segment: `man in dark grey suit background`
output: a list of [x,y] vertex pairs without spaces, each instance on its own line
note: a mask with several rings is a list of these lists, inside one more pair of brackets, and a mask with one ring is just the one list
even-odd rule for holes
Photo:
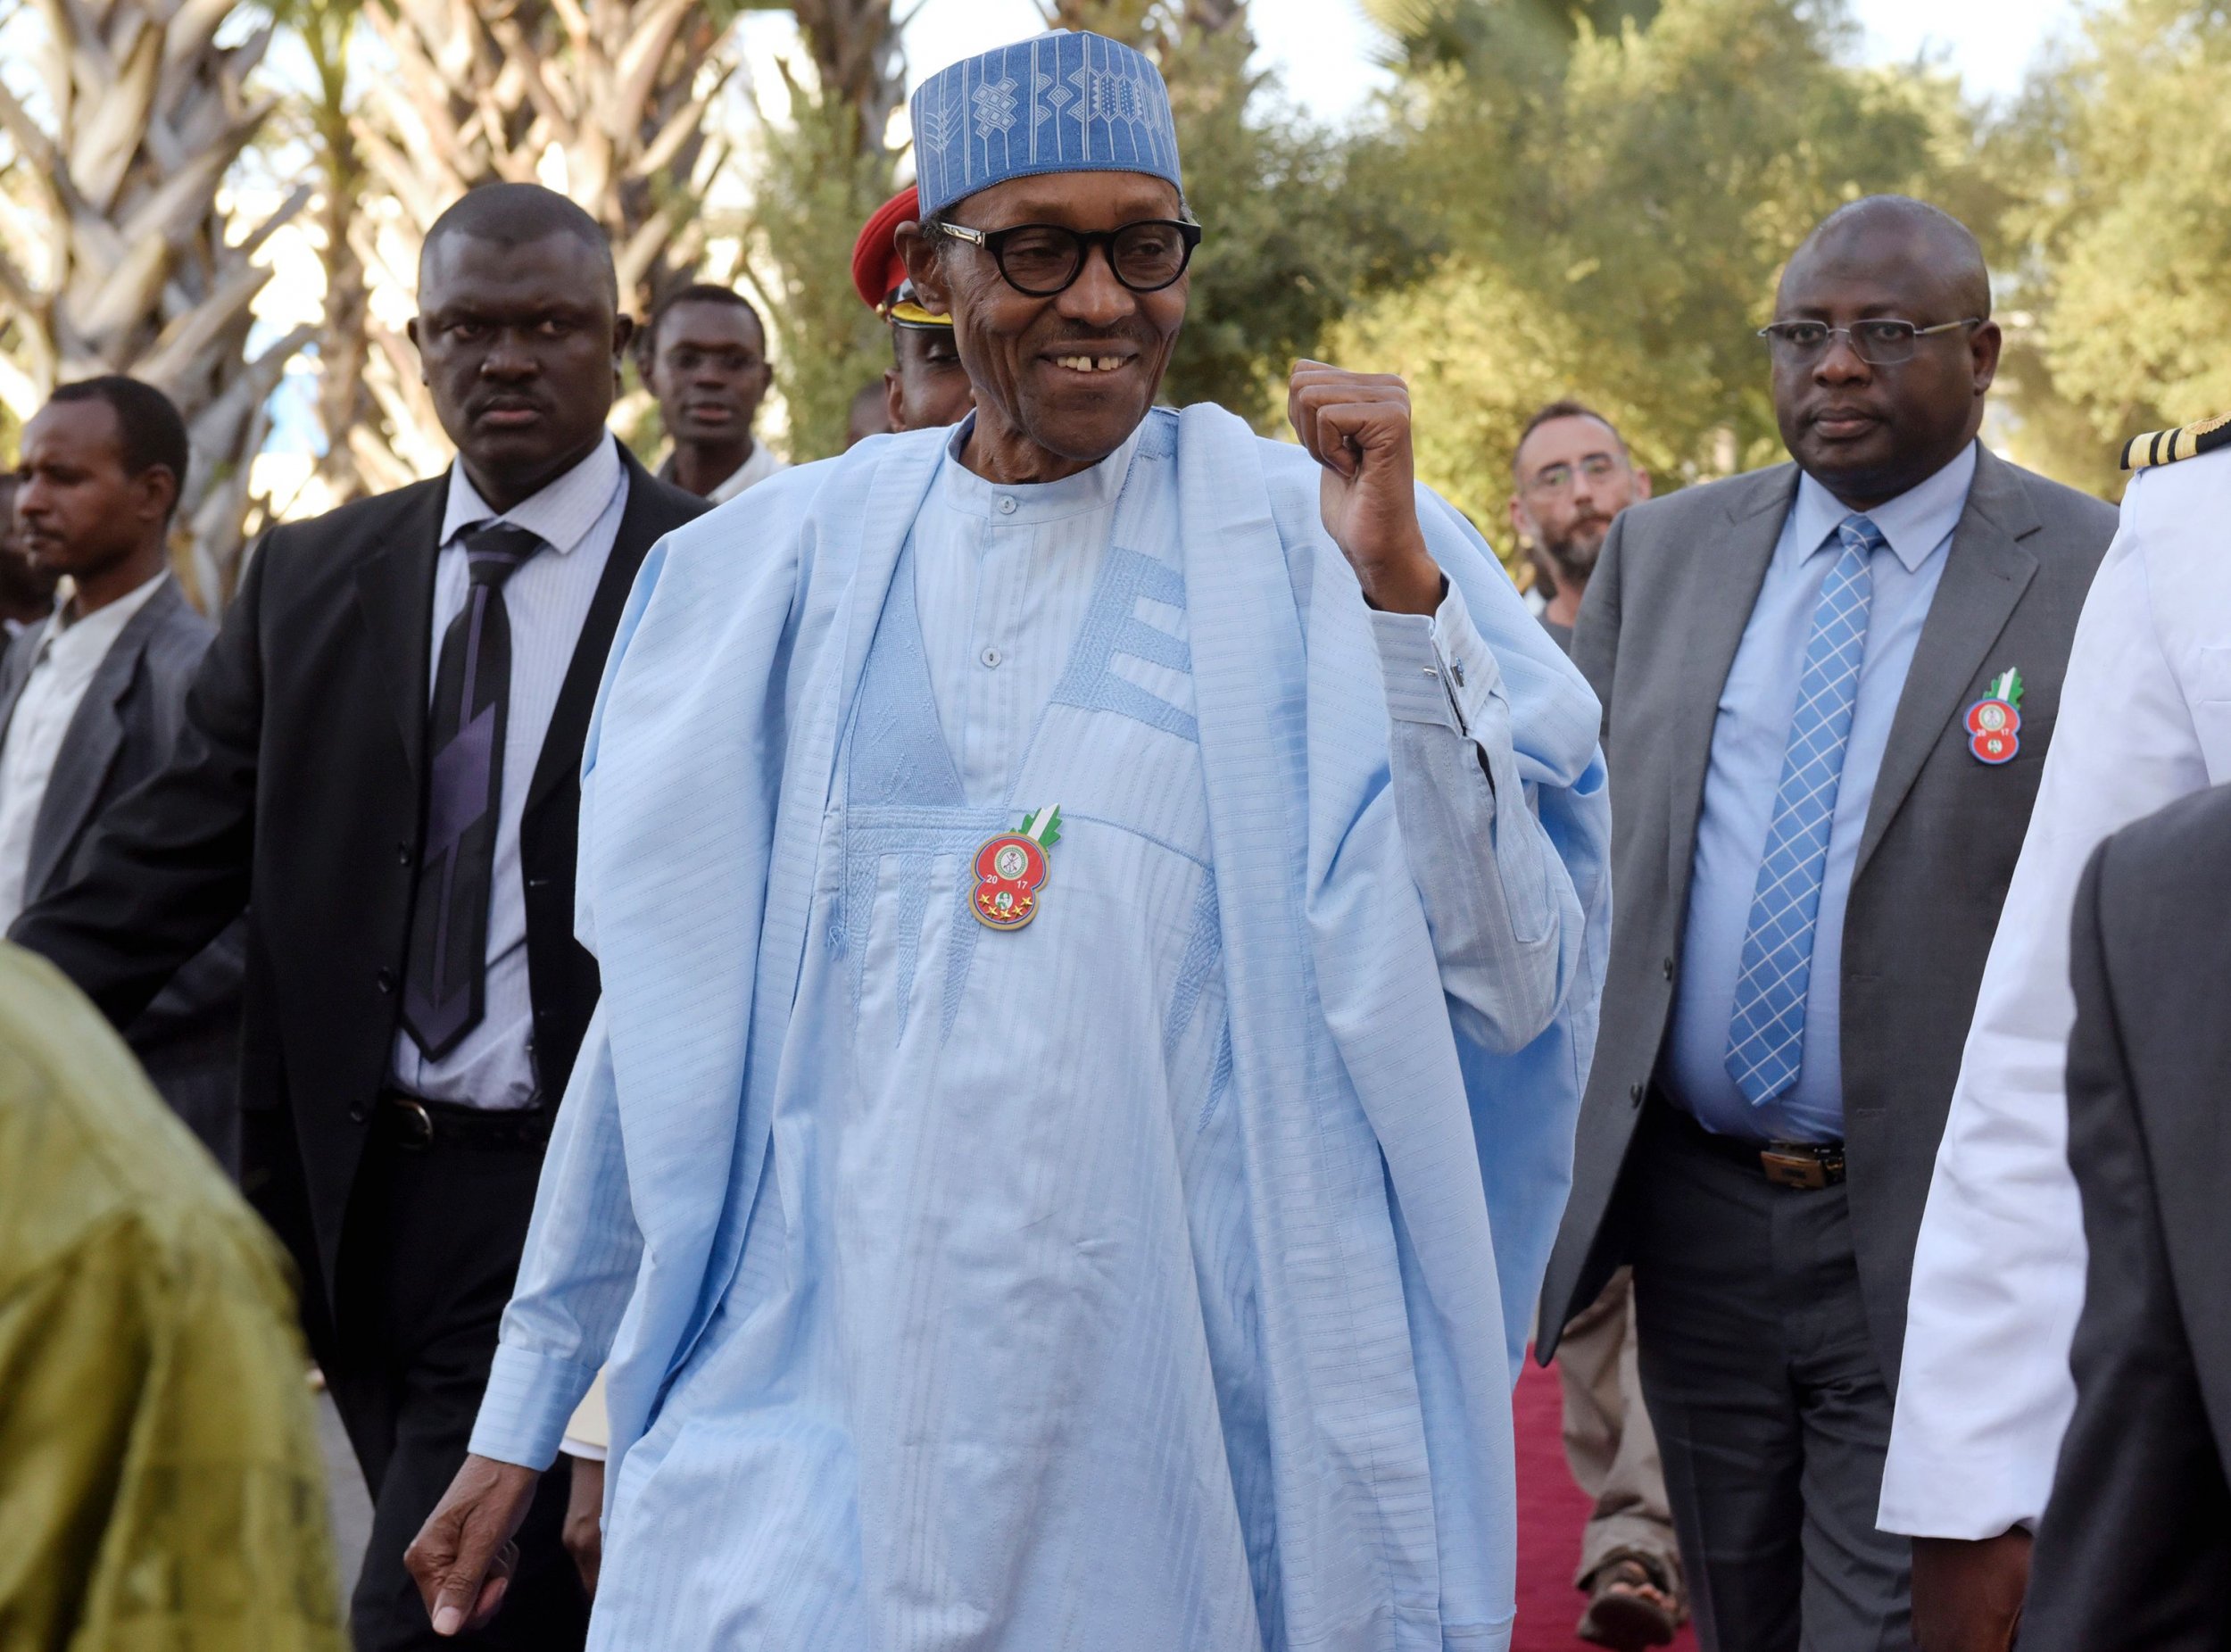
[[2026,1652],[2210,1652],[2231,1643],[2231,1179],[2226,1176],[2226,1097],[2231,1094],[2231,787],[2219,787],[2180,801],[2109,838],[2094,854],[2076,898],[2070,968],[2078,1009],[2068,1062],[2069,1158],[2082,1195],[2089,1281],[2070,1355],[2078,1396],[2050,1500],[2036,1536],[2029,1603],[2020,1633]]
[[1703,1644],[1717,1652],[1910,1646],[1909,1545],[1874,1528],[1913,1245],[1979,976],[2030,811],[2078,610],[2116,523],[2112,509],[1999,461],[1977,441],[2000,346],[1981,251],[1960,224],[1920,202],[1879,196],[1846,206],[1814,230],[1785,270],[1767,337],[1778,424],[1796,462],[1636,505],[1614,523],[1582,608],[1573,653],[1605,702],[1606,760],[1614,781],[1616,915],[1601,1031],[1579,1133],[1573,1191],[1540,1306],[1542,1357],[1621,1263],[1633,1264],[1641,1365]]
[[[166,536],[189,460],[187,430],[175,407],[159,389],[125,377],[107,375],[62,386],[26,428],[13,511],[25,550],[39,571],[70,577],[75,590],[60,610],[24,629],[0,660],[0,926],[70,880],[104,810],[167,763],[182,722],[187,688],[216,631],[189,603],[169,569]],[[124,1031],[158,1091],[229,1170],[237,1170],[237,1048],[244,946],[236,926],[194,957]]]

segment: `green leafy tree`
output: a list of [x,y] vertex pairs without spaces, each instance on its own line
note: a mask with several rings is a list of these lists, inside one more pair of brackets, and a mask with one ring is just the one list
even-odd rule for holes
[[[1389,293],[1343,325],[1337,347],[1352,365],[1389,367],[1412,378],[1431,480],[1492,528],[1503,521],[1511,450],[1529,409],[1549,395],[1577,394],[1601,405],[1669,485],[1779,457],[1756,328],[1767,319],[1778,270],[1809,228],[1834,207],[1873,191],[1901,190],[1962,205],[1967,118],[1950,83],[1914,71],[1854,69],[1841,8],[1792,0],[1664,0],[1645,25],[1631,14],[1600,32],[1582,7],[1555,13],[1513,0],[1448,0],[1433,51],[1397,31],[1390,56],[1402,79],[1389,112],[1397,145],[1378,162],[1374,187],[1411,220],[1440,225],[1446,258],[1422,289]],[[1418,6],[1375,4],[1380,20],[1416,28]]]
[[1216,402],[1272,429],[1282,422],[1285,379],[1295,358],[1320,352],[1328,329],[1355,304],[1413,276],[1423,264],[1424,237],[1365,183],[1372,143],[1297,118],[1280,105],[1266,75],[1249,67],[1256,47],[1243,0],[1056,0],[1046,8],[1050,25],[1095,31],[1138,46],[1156,60],[1170,89],[1189,203],[1207,230],[1193,266],[1187,323],[1173,357],[1163,394],[1174,403]]
[[886,329],[858,301],[849,281],[850,254],[862,223],[893,193],[898,154],[886,139],[904,95],[903,62],[891,0],[799,0],[792,6],[809,61],[783,70],[792,114],[787,124],[767,123],[751,208],[739,226],[746,246],[744,276],[759,295],[772,338],[775,384],[788,418],[788,444],[793,461],[822,458],[842,450],[852,396],[890,363]]
[[1986,150],[1990,172],[2010,200],[2003,218],[2005,256],[2015,275],[2013,308],[2032,323],[2016,331],[2007,364],[2014,392],[2011,444],[2025,460],[2073,482],[2115,492],[2117,452],[2127,435],[2231,411],[2231,192],[2223,185],[2231,167],[2231,5],[2177,0],[2125,0],[2089,14],[2078,46],[2037,76]]
[[1535,41],[1570,44],[1584,31],[1616,35],[1628,22],[1646,23],[1659,10],[1659,0],[1499,0],[1484,5],[1477,0],[1365,0],[1365,10],[1394,40],[1397,62],[1414,72],[1439,67],[1462,67],[1490,52],[1508,50],[1515,35],[1527,34]]
[[[1517,433],[1536,408],[1575,393],[1574,364],[1586,359],[1584,338],[1564,312],[1516,286],[1497,268],[1453,257],[1422,281],[1356,313],[1333,330],[1329,345],[1333,359],[1358,369],[1400,371],[1407,381],[1415,413],[1414,437],[1420,476],[1474,515],[1495,539],[1509,487],[1508,462]],[[1654,470],[1679,473],[1679,458],[1655,438],[1651,423],[1631,406],[1601,386],[1585,390],[1590,403],[1630,436],[1638,462]]]
[[862,223],[892,194],[894,157],[879,143],[862,142],[860,112],[846,102],[794,85],[790,124],[769,129],[747,224],[747,276],[759,295],[770,334],[776,386],[787,413],[789,452],[794,462],[823,458],[842,451],[850,403],[857,391],[889,366],[891,347],[885,328],[859,301],[850,280],[850,256]]

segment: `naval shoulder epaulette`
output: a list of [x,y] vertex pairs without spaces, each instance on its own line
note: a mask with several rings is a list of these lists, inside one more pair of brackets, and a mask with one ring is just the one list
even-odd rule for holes
[[2138,435],[2128,441],[2121,452],[2121,469],[2133,471],[2169,463],[2231,445],[2231,412],[2175,429]]

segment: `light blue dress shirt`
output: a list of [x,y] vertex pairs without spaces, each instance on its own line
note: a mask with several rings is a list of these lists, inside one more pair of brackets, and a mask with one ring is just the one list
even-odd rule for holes
[[1839,1141],[1844,1133],[1840,1057],[1841,940],[1851,879],[1893,719],[1975,474],[1978,450],[1972,443],[1932,477],[1867,514],[1888,541],[1870,560],[1873,595],[1868,640],[1825,864],[1807,1000],[1802,1066],[1795,1085],[1768,1104],[1754,1108],[1726,1071],[1729,1035],[1744,942],[1777,794],[1814,611],[1840,549],[1835,530],[1852,511],[1809,476],[1803,476],[1720,699],[1696,841],[1685,934],[1663,1078],[1673,1099],[1712,1131],[1753,1140]]

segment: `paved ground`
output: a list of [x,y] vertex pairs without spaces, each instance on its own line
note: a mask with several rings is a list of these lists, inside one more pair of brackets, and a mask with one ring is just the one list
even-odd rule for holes
[[352,1590],[370,1528],[371,1508],[360,1472],[331,1398],[320,1391],[317,1397],[318,1426],[328,1478],[330,1512],[344,1601]]

